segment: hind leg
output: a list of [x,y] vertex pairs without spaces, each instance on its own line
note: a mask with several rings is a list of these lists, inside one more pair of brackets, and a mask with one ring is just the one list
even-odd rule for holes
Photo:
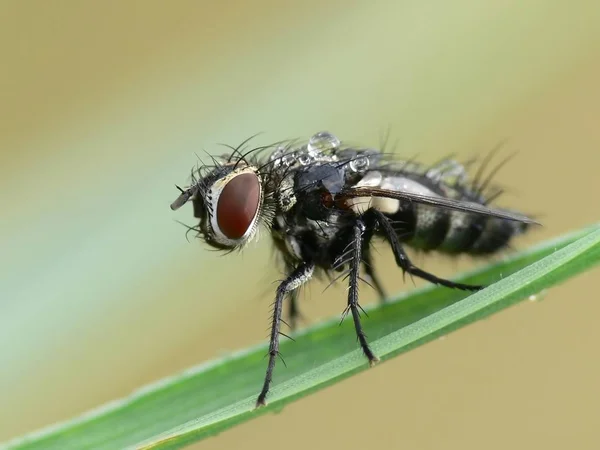
[[453,281],[438,277],[415,266],[410,260],[403,248],[400,242],[397,234],[390,223],[388,218],[381,212],[374,210],[374,213],[378,219],[378,223],[385,235],[391,247],[397,264],[404,272],[423,279],[432,283],[450,288],[472,291],[482,290],[485,286],[458,283]]

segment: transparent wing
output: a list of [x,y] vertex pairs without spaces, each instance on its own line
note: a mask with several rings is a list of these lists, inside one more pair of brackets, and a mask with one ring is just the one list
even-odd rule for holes
[[400,200],[410,201],[429,206],[449,209],[469,213],[477,214],[525,223],[538,224],[540,223],[524,215],[513,212],[489,208],[478,203],[452,199],[443,197],[431,196],[421,194],[402,191],[396,191],[370,187],[355,187],[353,188],[346,188],[341,191],[339,195],[347,198],[366,197],[374,196]]

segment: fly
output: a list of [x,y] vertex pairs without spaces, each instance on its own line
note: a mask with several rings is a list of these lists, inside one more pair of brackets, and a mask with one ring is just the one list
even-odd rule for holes
[[446,159],[432,166],[399,160],[379,150],[345,145],[335,136],[327,132],[319,132],[305,143],[287,142],[246,150],[248,140],[224,155],[192,171],[191,183],[170,206],[173,211],[190,201],[199,225],[189,228],[211,246],[226,251],[242,250],[257,234],[259,227],[268,229],[287,276],[276,289],[269,345],[269,357],[264,383],[256,401],[257,406],[265,405],[277,357],[284,299],[289,300],[289,323],[294,328],[298,315],[297,290],[319,272],[332,276],[338,271],[347,274],[349,289],[344,316],[351,314],[361,349],[371,366],[380,361],[371,349],[361,324],[358,288],[361,268],[382,300],[386,295],[372,263],[371,244],[374,238],[382,239],[390,245],[397,265],[403,272],[449,288],[476,291],[484,286],[464,284],[441,278],[414,265],[404,250],[405,246],[448,254],[489,255],[505,249],[514,236],[524,233],[535,221],[515,211],[490,207],[489,203],[501,194],[501,190],[490,185],[492,174],[482,180],[483,166],[471,180],[465,166],[452,159]]

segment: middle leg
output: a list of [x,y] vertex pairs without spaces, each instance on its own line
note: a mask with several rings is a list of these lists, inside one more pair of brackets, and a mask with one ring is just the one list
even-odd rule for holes
[[376,272],[372,256],[372,252],[371,241],[378,225],[377,216],[370,212],[368,212],[361,217],[365,226],[365,230],[363,234],[362,243],[362,258],[365,270],[365,273],[369,279],[370,283],[377,293],[378,294],[380,303],[385,303],[387,296],[382,284]]
[[349,276],[348,305],[344,314],[351,312],[353,319],[357,337],[364,355],[367,357],[371,366],[377,363],[379,359],[372,351],[369,345],[360,320],[360,308],[358,296],[359,274],[362,257],[363,239],[363,234],[366,228],[362,219],[357,219],[353,227],[352,240],[351,244],[352,253],[349,262],[350,269]]

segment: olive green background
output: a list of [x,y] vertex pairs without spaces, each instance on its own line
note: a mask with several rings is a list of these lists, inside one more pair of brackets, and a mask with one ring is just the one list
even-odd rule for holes
[[[195,241],[187,243],[177,219],[192,224],[191,207],[172,213],[168,206],[177,194],[173,184],[185,184],[196,153],[223,151],[216,142],[235,144],[259,131],[258,143],[305,136],[326,129],[347,140],[374,146],[389,128],[399,154],[431,161],[454,151],[463,158],[484,153],[506,138],[505,154],[518,150],[518,156],[496,177],[509,191],[498,203],[541,217],[544,227],[515,242],[517,249],[600,219],[598,169],[600,162],[600,7],[596,1],[354,1],[258,1],[195,1],[5,2],[0,6],[0,361],[0,441],[74,415],[129,393],[137,387],[265,338],[275,280],[282,274],[274,267],[268,238],[241,255],[221,256]],[[412,449],[595,448],[599,447],[600,391],[598,274],[597,270],[543,294],[543,301],[527,302],[286,407],[281,414],[264,416],[199,444],[197,448],[215,449],[398,448]],[[345,302],[343,285],[322,292],[325,285],[316,283],[302,293],[302,312],[312,321],[341,312]],[[412,288],[394,267],[391,255],[382,247],[378,262],[389,292]],[[426,258],[418,262],[445,276],[474,267],[469,259]],[[364,288],[364,304],[375,299],[373,291]],[[294,364],[293,354],[285,354],[287,364]]]

